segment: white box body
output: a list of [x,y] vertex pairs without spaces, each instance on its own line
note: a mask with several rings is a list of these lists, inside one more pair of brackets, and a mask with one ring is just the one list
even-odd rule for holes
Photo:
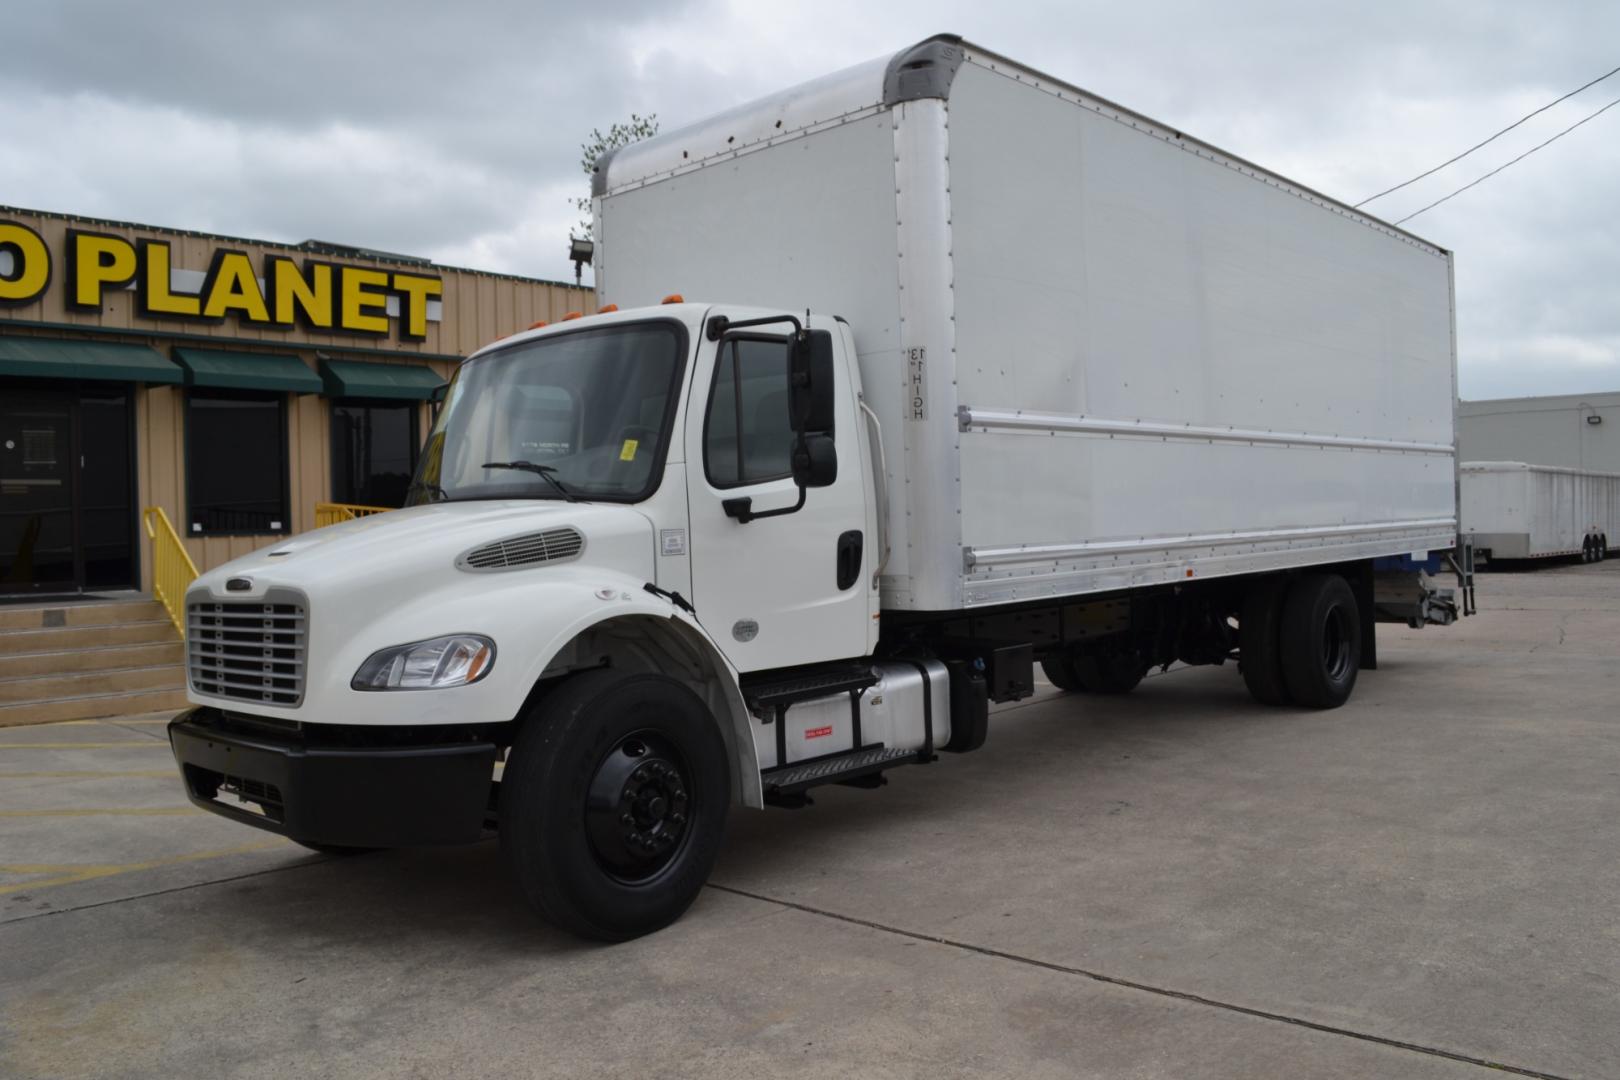
[[1610,543],[1620,542],[1620,474],[1590,472],[1513,462],[1465,462],[1461,467],[1462,529],[1472,536],[1476,549],[1488,549],[1493,559],[1518,559],[1579,555],[1588,536],[1606,537]]
[[[888,476],[891,555],[880,582],[886,610],[951,610],[1450,547],[1456,538],[1455,359],[1450,253],[1127,110],[968,44],[930,42],[619,151],[597,176],[598,299],[628,308],[669,295],[840,315],[853,329],[865,397],[880,417]],[[919,95],[906,74],[937,79]]]

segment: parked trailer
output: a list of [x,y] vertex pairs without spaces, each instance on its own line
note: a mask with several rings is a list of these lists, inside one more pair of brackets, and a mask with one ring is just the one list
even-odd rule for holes
[[1471,535],[1476,554],[1484,560],[1507,560],[1579,557],[1584,563],[1606,559],[1611,535],[1620,537],[1620,474],[1584,471],[1514,462],[1464,462],[1460,468],[1463,529]]
[[323,849],[466,841],[496,829],[520,889],[544,916],[587,935],[621,939],[664,926],[688,906],[712,866],[728,804],[805,806],[817,785],[881,786],[887,771],[985,743],[989,704],[1031,694],[1036,663],[1064,691],[1129,692],[1152,666],[1238,662],[1248,689],[1265,704],[1336,707],[1377,659],[1373,622],[1450,623],[1458,604],[1433,576],[1456,545],[1455,369],[1449,252],[1110,102],[952,37],[939,38],[620,151],[599,163],[593,192],[602,312],[498,341],[461,364],[424,451],[408,509],[309,533],[201,577],[188,597],[191,712],[170,727],[192,800]]

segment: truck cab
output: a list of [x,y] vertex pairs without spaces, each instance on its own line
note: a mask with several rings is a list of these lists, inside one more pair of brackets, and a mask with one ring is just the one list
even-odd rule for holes
[[[190,797],[201,806],[329,851],[476,840],[513,812],[542,822],[536,834],[502,828],[521,865],[556,853],[550,815],[573,816],[583,800],[601,820],[575,855],[632,898],[647,893],[646,878],[697,859],[704,869],[728,803],[765,804],[763,772],[863,749],[898,757],[925,751],[923,725],[883,723],[931,675],[944,712],[943,667],[889,671],[890,705],[869,662],[878,642],[879,454],[848,327],[831,316],[675,302],[566,320],[497,342],[466,360],[449,386],[404,509],[311,532],[200,577],[187,595],[191,710],[170,731]],[[555,690],[593,686],[579,714],[589,792],[574,792],[568,811],[539,806],[579,776],[556,776],[557,750],[526,745],[529,718],[561,708]],[[669,903],[630,917],[600,898],[556,896],[555,880],[603,877],[576,870],[535,872],[531,898],[555,919],[601,937],[640,932],[671,917]],[[836,694],[841,707],[815,715],[785,738],[785,705]],[[619,738],[598,746],[603,712],[621,718]],[[853,690],[868,707],[864,732],[848,705]],[[552,769],[528,769],[543,754]],[[934,737],[950,736],[943,714]]]

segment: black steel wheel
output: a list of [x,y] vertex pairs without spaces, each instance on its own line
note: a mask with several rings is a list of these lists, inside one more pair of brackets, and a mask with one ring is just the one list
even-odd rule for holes
[[499,835],[507,865],[526,900],[548,921],[581,935],[607,941],[622,941],[661,929],[679,917],[699,894],[717,855],[730,802],[730,766],[721,732],[706,705],[684,685],[666,676],[596,670],[571,677],[540,700],[525,721],[507,761],[499,793]]
[[1337,708],[1349,698],[1358,674],[1361,649],[1360,616],[1354,595],[1345,578],[1332,574],[1302,576],[1289,587],[1283,606],[1280,649],[1283,677],[1290,696],[1296,704],[1316,708]]
[[612,747],[598,764],[587,793],[585,808],[586,835],[596,860],[615,879],[628,884],[642,884],[654,879],[676,860],[689,836],[692,780],[681,752],[669,738],[654,729],[643,729],[628,734]]
[[1247,688],[1256,702],[1275,706],[1289,704],[1290,698],[1282,670],[1281,631],[1283,603],[1287,592],[1287,581],[1283,578],[1272,578],[1260,582],[1247,593],[1239,616],[1239,668]]

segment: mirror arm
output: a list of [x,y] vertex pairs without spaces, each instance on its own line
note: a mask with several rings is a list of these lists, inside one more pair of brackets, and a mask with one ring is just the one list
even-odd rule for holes
[[723,500],[722,507],[727,516],[735,518],[741,524],[745,524],[753,520],[781,516],[798,512],[803,508],[806,502],[807,489],[800,485],[797,503],[790,506],[756,513],[751,510],[752,497],[740,497]]
[[792,323],[796,337],[803,337],[805,328],[798,318],[790,314],[784,314],[734,321],[723,315],[712,316],[706,322],[706,335],[709,341],[718,341],[732,330],[785,322]]

